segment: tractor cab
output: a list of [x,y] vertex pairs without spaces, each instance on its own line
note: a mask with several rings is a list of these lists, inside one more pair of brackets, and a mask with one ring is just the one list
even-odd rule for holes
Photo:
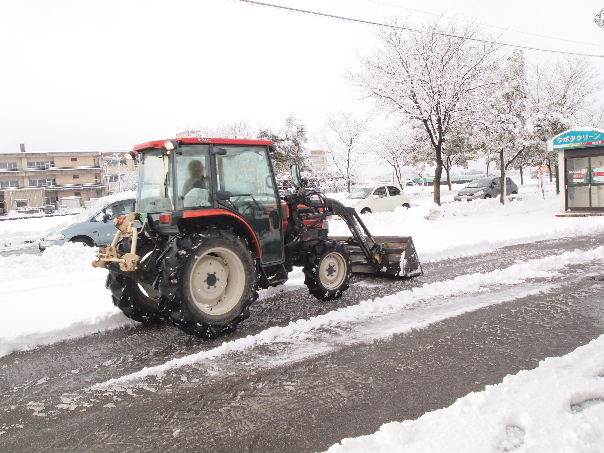
[[279,197],[270,159],[269,150],[273,142],[259,140],[213,139],[181,138],[177,140],[151,142],[136,146],[135,151],[140,157],[137,209],[142,219],[166,227],[176,227],[182,219],[212,217],[223,215],[229,222],[240,221],[239,227],[247,231],[252,243],[259,243],[258,254],[264,264],[283,261],[282,235]]

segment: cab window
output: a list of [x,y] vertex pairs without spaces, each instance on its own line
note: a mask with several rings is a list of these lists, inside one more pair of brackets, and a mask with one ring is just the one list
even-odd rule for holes
[[212,205],[211,196],[211,182],[209,170],[209,145],[184,145],[176,152],[176,174],[177,196],[176,206],[180,209],[208,207]]

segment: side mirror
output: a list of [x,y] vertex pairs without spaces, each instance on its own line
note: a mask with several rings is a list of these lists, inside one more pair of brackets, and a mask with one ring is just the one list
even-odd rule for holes
[[298,189],[304,186],[304,182],[301,176],[301,173],[298,165],[294,163],[291,167],[291,174],[292,182],[295,188]]

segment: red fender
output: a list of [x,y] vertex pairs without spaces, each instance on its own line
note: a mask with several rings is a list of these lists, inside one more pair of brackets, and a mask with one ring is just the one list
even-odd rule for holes
[[184,211],[182,215],[182,219],[205,217],[212,217],[225,216],[237,219],[244,227],[248,232],[252,238],[254,243],[256,254],[260,258],[262,254],[261,246],[255,231],[245,218],[231,211],[224,209],[204,209],[202,210],[192,210]]

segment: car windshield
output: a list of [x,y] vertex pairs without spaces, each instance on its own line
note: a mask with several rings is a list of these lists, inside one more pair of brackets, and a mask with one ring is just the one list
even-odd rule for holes
[[492,178],[480,178],[482,179],[477,179],[469,183],[466,187],[467,188],[480,188],[487,187],[491,184]]
[[350,199],[362,199],[367,198],[372,191],[372,189],[370,188],[360,188],[351,193],[348,197]]
[[169,167],[169,158],[161,150],[144,151],[141,156],[141,161],[139,169],[139,177],[137,199],[137,212],[144,213],[155,213],[173,209],[173,205],[171,199],[171,187]]

